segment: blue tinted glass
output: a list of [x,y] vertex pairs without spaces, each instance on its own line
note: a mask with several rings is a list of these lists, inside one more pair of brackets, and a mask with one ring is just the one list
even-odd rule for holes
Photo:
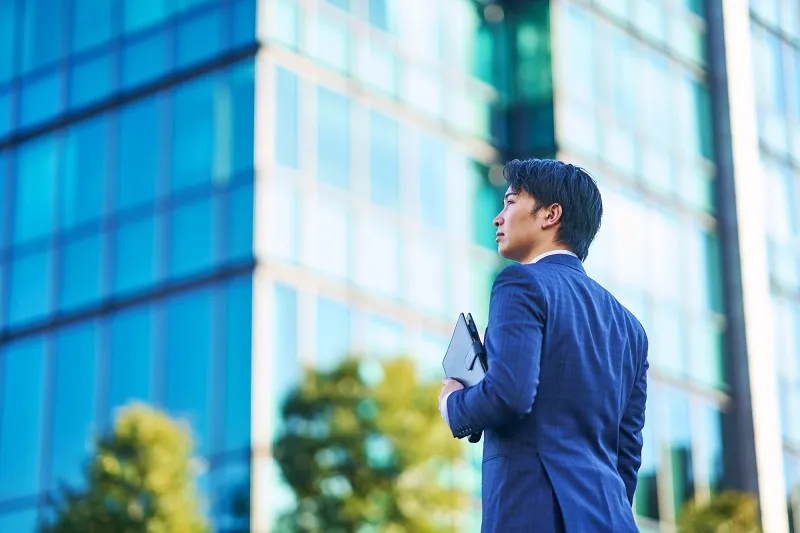
[[167,310],[167,337],[165,373],[165,406],[173,416],[186,419],[190,423],[199,453],[206,454],[209,450],[209,375],[211,355],[212,300],[210,291],[204,290],[183,295],[170,301]]
[[37,124],[54,117],[61,109],[60,71],[24,82],[20,93],[20,116],[19,125],[24,128]]
[[41,251],[19,257],[15,256],[11,264],[10,277],[8,321],[9,325],[20,325],[33,320],[43,318],[49,311],[49,305],[50,289],[52,284],[50,272],[51,253],[49,248]]
[[73,65],[70,78],[69,95],[69,106],[74,108],[83,106],[96,101],[110,94],[112,89],[112,57],[110,52],[105,52],[99,56],[93,57]]
[[250,531],[250,464],[249,460],[228,461],[217,469],[212,492],[213,497],[212,508],[213,531],[240,532]]
[[135,400],[147,402],[152,400],[151,376],[154,347],[152,328],[152,311],[148,305],[122,311],[114,315],[110,321],[110,343],[108,399],[109,408],[108,421],[113,419],[115,409]]
[[350,0],[327,0],[330,4],[334,5],[343,9],[348,9],[349,1]]
[[320,297],[317,302],[317,366],[324,370],[329,370],[333,368],[349,355],[350,341],[350,308],[344,303]]
[[370,194],[372,202],[380,205],[391,206],[397,206],[399,202],[399,156],[398,139],[399,135],[397,122],[379,113],[371,112],[370,117]]
[[386,30],[388,29],[388,14],[386,0],[369,0],[369,20],[371,24],[379,28]]
[[5,136],[11,131],[11,94],[10,90],[2,90],[0,93],[0,138]]
[[294,74],[281,68],[276,68],[276,89],[275,118],[275,142],[276,162],[281,165],[298,169],[298,79]]
[[250,442],[251,368],[252,285],[249,278],[233,280],[227,285],[226,318],[226,327],[225,396],[225,432],[224,450],[228,451],[249,448]]
[[167,4],[169,0],[124,0],[124,32],[133,32],[159,23],[169,16]]
[[108,150],[107,141],[109,132],[106,117],[102,117],[78,124],[67,130],[64,140],[64,146],[62,182],[59,189],[61,224],[62,228],[69,229],[86,222],[99,218],[103,213],[104,199],[106,187],[105,178],[108,172],[107,166]]
[[59,331],[56,341],[55,376],[52,448],[52,472],[49,479],[51,488],[65,483],[73,487],[79,486],[83,480],[83,463],[91,449],[91,440],[95,433],[94,423],[97,337],[97,326],[92,321]]
[[30,339],[7,345],[2,349],[2,375],[3,385],[0,389],[3,404],[0,438],[0,500],[15,496],[29,495],[37,493],[39,488],[39,460],[41,440],[44,370],[44,343],[41,337]]
[[[12,212],[11,207],[7,205],[7,189],[9,172],[8,171],[8,161],[4,152],[0,151],[0,250],[4,249],[6,245],[6,229],[10,221],[9,219]],[[0,307],[2,307],[3,300],[0,300]]]
[[255,109],[254,105],[255,83],[255,70],[253,61],[248,61],[231,69],[229,76],[230,89],[232,97],[231,128],[217,128],[222,131],[215,132],[218,146],[229,146],[232,153],[231,172],[235,174],[242,172],[251,172],[254,166],[254,127]]
[[65,242],[62,249],[60,277],[59,309],[67,311],[79,308],[100,300],[102,275],[101,266],[101,240],[99,234],[91,234],[75,240]]
[[209,3],[209,0],[174,0],[176,12],[181,12],[185,11],[190,10],[198,6]]
[[220,34],[222,26],[220,20],[221,19],[219,9],[215,8],[209,12],[182,22],[177,28],[177,67],[185,67],[209,58],[222,51]]
[[117,208],[121,209],[152,202],[156,196],[159,164],[159,114],[158,101],[153,97],[125,108],[120,113],[119,147],[119,162],[117,182]]
[[167,46],[166,31],[162,30],[155,34],[133,42],[128,42],[123,49],[121,82],[124,89],[129,89],[155,79],[166,72],[167,57],[166,46]]
[[[301,367],[298,357],[298,309],[297,292],[293,287],[276,282],[274,286],[274,344],[273,348],[275,354],[273,366],[270,370],[272,389],[274,391],[275,407],[279,410],[293,388],[299,384],[302,378]],[[280,420],[279,416],[274,420]]]
[[170,257],[170,276],[179,277],[197,273],[210,269],[214,261],[214,247],[216,226],[213,222],[212,204],[210,198],[206,197],[201,200],[175,207],[172,213]]
[[216,131],[214,126],[215,114],[215,78],[208,76],[181,86],[175,90],[173,101],[174,110],[173,125],[173,173],[171,186],[173,191],[178,191],[208,182],[211,178],[213,162],[219,159],[219,155],[215,154],[214,137]]
[[403,339],[403,328],[401,324],[390,319],[379,315],[370,315],[368,323],[367,346],[368,355],[373,356],[399,356],[402,349]]
[[16,2],[13,0],[0,1],[0,83],[11,78],[14,73],[15,46],[16,40],[15,24],[17,15]]
[[255,42],[256,38],[256,26],[255,22],[256,18],[254,15],[256,12],[256,0],[237,0],[233,6],[233,46],[237,46],[249,43]]
[[445,150],[443,142],[434,136],[423,135],[420,140],[419,181],[421,215],[423,223],[441,227],[446,226],[446,179]]
[[25,0],[23,13],[24,19],[22,35],[23,57],[23,71],[27,72],[61,57],[62,31],[67,26],[61,22],[64,17],[64,6],[65,0]]
[[344,188],[349,187],[349,137],[350,133],[349,104],[348,98],[320,87],[318,93],[318,177],[322,181]]
[[79,51],[87,49],[111,39],[113,18],[112,17],[114,3],[107,0],[72,0],[72,10],[73,14],[72,25],[72,51]]
[[55,137],[46,137],[23,145],[18,151],[14,209],[14,242],[21,242],[49,235],[53,227],[55,178],[57,166],[57,151]]
[[227,260],[231,262],[251,259],[253,255],[253,241],[254,237],[253,230],[254,223],[253,188],[252,183],[232,189],[228,195],[229,207],[228,212],[230,217],[228,239],[229,247]]
[[0,531],[6,532],[33,533],[37,531],[38,512],[36,507],[22,511],[14,511],[10,513],[0,515]]
[[155,220],[151,215],[143,218],[129,222],[121,223],[117,229],[114,241],[115,250],[113,268],[113,289],[116,294],[144,289],[154,284],[157,279],[160,252],[156,245],[157,241]]

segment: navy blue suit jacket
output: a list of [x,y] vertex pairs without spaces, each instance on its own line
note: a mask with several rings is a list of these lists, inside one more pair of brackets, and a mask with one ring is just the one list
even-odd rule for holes
[[533,264],[508,266],[497,276],[491,292],[488,326],[484,338],[489,370],[480,384],[452,393],[447,399],[448,420],[454,436],[460,438],[484,430],[482,478],[483,532],[516,533],[526,532],[611,533],[637,532],[631,507],[640,465],[645,408],[648,341],[641,323],[608,292],[586,274],[578,257],[563,254],[546,256]]

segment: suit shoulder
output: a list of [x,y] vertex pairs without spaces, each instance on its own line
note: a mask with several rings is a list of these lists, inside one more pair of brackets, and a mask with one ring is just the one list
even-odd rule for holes
[[496,276],[493,286],[493,291],[504,290],[514,291],[516,289],[524,289],[528,292],[539,292],[537,288],[538,284],[537,279],[530,270],[530,265],[525,265],[518,263],[513,263],[503,268]]

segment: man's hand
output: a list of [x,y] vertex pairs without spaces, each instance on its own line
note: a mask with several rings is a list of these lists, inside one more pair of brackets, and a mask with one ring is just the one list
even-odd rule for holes
[[439,402],[441,403],[442,399],[448,394],[457,390],[464,389],[463,385],[458,381],[451,378],[445,378],[442,380],[443,386],[439,395]]

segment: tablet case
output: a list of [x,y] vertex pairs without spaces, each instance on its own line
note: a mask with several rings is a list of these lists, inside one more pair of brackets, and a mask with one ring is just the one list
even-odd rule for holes
[[470,313],[466,316],[461,312],[456,323],[451,340],[443,360],[443,368],[446,377],[455,379],[467,387],[473,386],[483,379],[487,370],[485,351]]

